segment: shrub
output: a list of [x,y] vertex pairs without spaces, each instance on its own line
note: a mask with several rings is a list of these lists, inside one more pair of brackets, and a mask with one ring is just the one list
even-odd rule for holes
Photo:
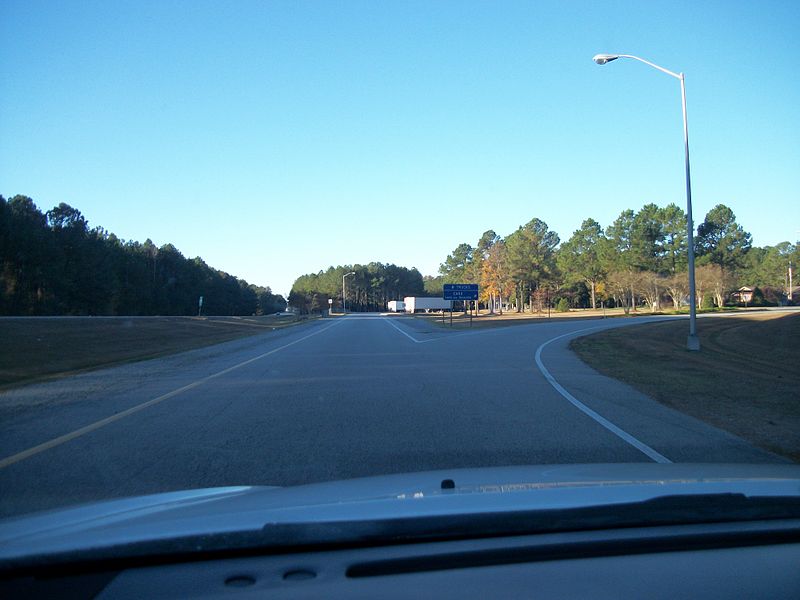
[[766,297],[763,290],[759,287],[755,287],[752,300],[750,304],[752,306],[773,306],[777,303],[769,301]]
[[560,298],[556,304],[556,312],[567,312],[570,310],[569,301],[565,298]]

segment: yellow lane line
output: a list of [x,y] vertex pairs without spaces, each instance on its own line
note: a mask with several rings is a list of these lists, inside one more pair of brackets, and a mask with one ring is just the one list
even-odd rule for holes
[[342,321],[338,321],[330,325],[284,345],[213,374],[160,396],[58,437],[8,457],[0,460],[0,469],[4,468],[94,431],[119,420],[199,386],[211,380],[222,376],[242,367],[271,355],[328,330]]

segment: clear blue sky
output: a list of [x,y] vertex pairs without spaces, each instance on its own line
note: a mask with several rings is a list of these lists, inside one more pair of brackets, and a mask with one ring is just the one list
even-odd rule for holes
[[0,194],[29,194],[44,211],[63,201],[80,209],[89,220],[125,238],[175,244],[187,257],[199,255],[213,266],[285,294],[297,275],[344,263],[393,262],[432,274],[458,242],[474,243],[486,228],[504,235],[537,216],[566,240],[587,216],[607,225],[624,209],[673,202],[685,207],[679,83],[633,60],[597,66],[590,59],[597,52],[632,53],[686,74],[696,224],[717,202],[729,205],[759,246],[797,239],[800,221],[800,1],[783,2],[380,2],[18,1],[0,2]]

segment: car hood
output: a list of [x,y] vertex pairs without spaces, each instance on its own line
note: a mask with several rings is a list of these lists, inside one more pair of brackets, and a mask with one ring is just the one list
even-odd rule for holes
[[511,514],[563,514],[582,509],[610,509],[619,516],[621,506],[638,505],[666,498],[754,498],[791,499],[795,504],[800,496],[800,465],[650,464],[599,464],[462,469],[390,475],[288,487],[245,486],[197,489],[98,502],[7,519],[0,523],[0,560],[6,567],[33,557],[74,555],[102,557],[122,548],[150,548],[154,544],[182,540],[181,551],[212,550],[220,539],[256,544],[312,544],[327,541],[355,541],[387,534],[386,528],[370,528],[369,524],[393,522],[392,536],[403,533],[397,524],[425,518],[440,525],[450,518],[477,519],[481,516]]

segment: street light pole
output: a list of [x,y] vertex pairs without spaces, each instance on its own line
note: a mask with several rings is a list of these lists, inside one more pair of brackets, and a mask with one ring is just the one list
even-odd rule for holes
[[[788,277],[787,300],[787,304],[792,306],[794,299],[793,292],[793,263],[790,257],[788,268]],[[797,247],[800,242],[795,242],[794,247],[796,252]],[[800,229],[796,233],[800,234]]]
[[687,349],[691,351],[700,351],[700,344],[696,329],[696,298],[694,244],[691,189],[688,131],[688,124],[685,89],[685,81],[684,74],[680,73],[683,120],[685,149],[686,194],[687,202],[687,234],[688,256],[688,271],[690,295],[690,329],[687,341]]
[[685,89],[685,78],[683,73],[675,73],[646,60],[632,55],[616,54],[598,54],[592,58],[596,64],[603,65],[620,58],[630,58],[646,64],[664,73],[676,78],[680,81],[681,91],[685,155],[685,167],[687,214],[688,275],[689,281],[690,314],[689,323],[689,334],[687,340],[687,349],[691,351],[700,351],[700,344],[696,329],[696,296],[694,242],[691,191],[690,167],[688,135],[688,122]]
[[344,274],[342,277],[343,299],[343,313],[346,313],[346,295],[345,278],[349,276],[354,276],[356,272],[351,272]]

